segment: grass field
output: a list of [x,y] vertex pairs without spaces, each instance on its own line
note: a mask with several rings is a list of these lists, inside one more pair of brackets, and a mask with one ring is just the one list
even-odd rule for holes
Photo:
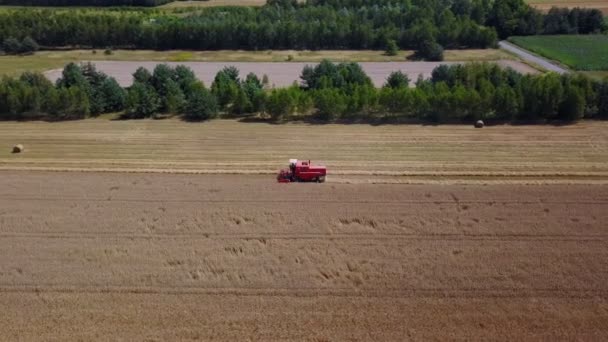
[[[296,51],[292,50],[274,51],[189,51],[115,50],[112,55],[105,55],[102,50],[79,50],[68,50],[64,51],[41,51],[29,56],[0,56],[0,75],[17,75],[29,70],[41,71],[60,68],[70,62],[93,60],[122,61],[151,61],[184,62],[204,61],[209,62],[217,61],[226,62],[284,62],[290,60],[294,62],[317,62],[323,59],[329,59],[336,62],[342,61],[373,62],[406,61],[406,56],[412,55],[413,51],[402,51],[396,56],[385,56],[383,51],[364,50],[360,51],[349,50],[341,51],[336,50],[314,51]],[[515,57],[499,49],[486,49],[484,50],[446,50],[445,55],[446,61],[486,61],[510,59]]]
[[[520,180],[535,182],[545,181],[608,180],[608,139],[606,133],[608,123],[584,123],[564,127],[542,126],[504,126],[488,127],[480,130],[467,126],[407,126],[328,125],[241,123],[230,120],[219,120],[198,124],[186,123],[176,120],[110,121],[106,117],[73,122],[51,123],[38,122],[26,123],[0,122],[0,169],[110,170],[201,173],[258,173],[271,175],[290,158],[308,158],[325,163],[330,168],[333,181],[344,181],[348,180],[406,182],[414,181],[487,180],[493,181]],[[26,152],[22,154],[10,154],[12,146],[18,143],[25,144]]]
[[583,70],[587,71],[600,70],[608,70],[608,36],[604,35],[556,35],[552,36],[542,36],[510,37],[510,41],[526,49],[553,60],[555,60],[576,70]]
[[608,71],[583,71],[582,73],[594,79],[599,80],[608,79]]

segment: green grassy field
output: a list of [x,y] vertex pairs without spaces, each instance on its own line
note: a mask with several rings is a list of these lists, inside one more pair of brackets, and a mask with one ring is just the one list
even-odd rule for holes
[[604,35],[556,35],[552,36],[542,36],[510,37],[510,41],[524,48],[550,59],[555,60],[576,70],[587,71],[608,70],[608,36]]
[[[349,50],[299,51],[291,50],[245,51],[240,50],[208,51],[189,51],[115,50],[112,55],[105,55],[102,49],[93,54],[93,50],[68,50],[64,51],[41,51],[33,55],[25,56],[0,56],[0,75],[18,75],[26,71],[42,71],[59,68],[70,62],[95,60],[122,61],[209,62],[284,62],[289,60],[290,56],[292,62],[318,62],[325,58],[338,62],[343,61],[372,62],[405,61],[407,56],[411,55],[413,51],[402,51],[396,56],[386,56],[383,51],[365,50],[359,51]],[[514,59],[513,56],[501,50],[493,49],[483,50],[446,50],[445,55],[446,61],[489,61],[509,59]]]

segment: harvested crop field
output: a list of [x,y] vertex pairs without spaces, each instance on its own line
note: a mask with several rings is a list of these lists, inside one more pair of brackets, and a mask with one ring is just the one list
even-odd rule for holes
[[[101,118],[70,122],[47,123],[43,122],[0,122],[0,170],[126,171],[200,173],[263,174],[271,176],[291,158],[307,158],[327,165],[330,171],[329,182],[470,183],[575,183],[579,182],[605,184],[608,180],[608,122],[588,122],[565,126],[491,126],[477,130],[472,125],[396,125],[338,124],[316,125],[297,123],[284,124],[246,123],[233,120],[218,120],[202,123],[187,123],[176,119],[119,121]],[[24,144],[25,153],[11,154],[14,144]]]
[[[168,62],[169,65],[185,65],[193,69],[196,75],[200,79],[209,87],[219,71],[226,66],[234,66],[238,68],[242,77],[250,73],[255,73],[261,78],[266,74],[269,78],[271,85],[278,87],[283,87],[291,85],[295,82],[300,82],[300,77],[303,67],[309,64],[313,65],[316,63],[290,62]],[[391,72],[400,70],[408,75],[412,80],[416,80],[420,74],[429,79],[433,69],[442,64],[456,64],[462,62],[361,62],[360,64],[376,86],[382,86]],[[140,66],[151,70],[161,62],[153,61],[149,62],[139,61],[92,61],[98,69],[113,77],[115,77],[121,86],[128,86],[133,82],[132,75]],[[500,60],[496,63],[505,67],[510,67],[522,73],[536,73],[537,70],[521,62],[513,60]],[[44,73],[50,80],[55,81],[61,76],[62,69],[54,69]]]
[[608,236],[604,228],[608,218],[608,187],[593,185],[494,185],[276,184],[270,176],[192,175],[0,171],[0,333],[6,340],[93,340],[352,340],[545,339],[607,340],[608,334]]
[[541,10],[546,11],[550,10],[552,7],[565,8],[563,7],[572,8],[578,7],[581,8],[593,8],[598,9],[603,12],[604,15],[608,14],[608,2],[605,0],[528,0],[527,2],[531,5]]

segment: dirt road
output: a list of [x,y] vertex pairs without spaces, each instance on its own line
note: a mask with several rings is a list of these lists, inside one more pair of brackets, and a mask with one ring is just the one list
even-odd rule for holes
[[605,340],[608,336],[608,237],[605,224],[608,220],[608,187],[595,185],[487,185],[277,184],[268,176],[188,175],[0,171],[0,336],[8,340],[52,339],[163,340],[310,340],[497,339],[517,340],[560,339]]
[[506,41],[499,42],[499,47],[515,54],[521,58],[548,71],[555,72],[561,74],[567,73],[569,71],[562,67],[557,65],[549,60],[543,57],[538,56],[520,47],[510,43]]
[[[203,81],[207,87],[211,85],[218,71],[227,66],[236,66],[240,71],[241,78],[250,73],[255,73],[261,78],[265,75],[269,76],[270,85],[278,87],[290,86],[295,82],[300,82],[300,76],[303,68],[307,65],[313,65],[317,63],[285,62],[168,62],[169,65],[185,65],[191,68],[199,79]],[[429,78],[434,68],[443,64],[450,65],[462,62],[361,62],[360,64],[376,86],[382,86],[391,72],[399,70],[407,74],[413,82],[421,75],[425,78]],[[121,86],[130,86],[133,80],[132,75],[140,66],[152,70],[157,65],[163,63],[152,61],[148,62],[130,61],[92,61],[98,69],[117,79]],[[499,60],[498,64],[505,67],[510,67],[522,73],[537,73],[535,69],[521,62],[510,60]],[[54,82],[61,76],[62,69],[56,69],[45,72],[46,76]]]

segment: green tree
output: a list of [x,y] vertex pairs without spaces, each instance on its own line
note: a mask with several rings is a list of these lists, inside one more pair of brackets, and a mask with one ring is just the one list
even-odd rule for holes
[[35,52],[39,50],[39,46],[37,42],[30,37],[28,35],[22,42],[20,47],[19,52],[23,54],[30,54]]
[[217,116],[218,106],[215,98],[201,83],[190,92],[186,102],[183,114],[185,119],[191,121],[199,121],[211,119]]
[[245,81],[241,84],[242,89],[246,95],[248,101],[250,105],[247,111],[254,112],[258,112],[263,110],[265,97],[264,87],[262,82],[255,74],[251,73],[247,75]]
[[253,106],[250,100],[246,91],[242,88],[238,88],[238,92],[234,100],[233,105],[231,109],[232,113],[237,114],[241,114],[248,113],[252,112],[252,108]]
[[240,91],[239,72],[235,67],[226,67],[218,72],[211,87],[212,94],[216,96],[219,106],[224,109],[235,102]]
[[371,115],[371,111],[375,108],[378,102],[378,95],[375,87],[367,85],[355,85],[351,96],[346,97],[347,103],[347,110],[341,114],[343,117],[348,116],[349,113],[353,115],[357,114],[364,113]]
[[389,39],[388,41],[387,39],[385,54],[388,56],[396,56],[398,53],[399,49],[395,40],[391,39]]
[[387,79],[385,86],[384,84],[385,87],[394,88],[405,88],[409,86],[410,78],[409,80],[408,76],[399,70],[399,71],[392,72]]
[[274,89],[270,94],[267,99],[266,108],[272,119],[277,120],[281,120],[292,114],[296,111],[298,101],[296,93],[300,92],[298,88],[291,87],[289,88],[284,88]]
[[78,86],[68,87],[60,88],[58,94],[59,102],[61,105],[59,109],[59,118],[65,120],[83,119],[87,117],[90,112],[89,98],[87,92]]
[[573,121],[581,119],[583,117],[586,104],[585,99],[581,93],[581,91],[575,87],[570,86],[565,89],[564,95],[564,99],[560,105],[558,117],[559,119],[569,121]]
[[501,85],[496,89],[493,106],[495,108],[496,118],[500,120],[511,120],[515,119],[517,115],[520,111],[520,102],[515,91],[510,87],[506,85]]
[[164,105],[164,111],[168,113],[175,114],[181,112],[186,103],[186,97],[184,93],[177,82],[169,78],[164,86],[164,90],[166,93],[163,99],[161,100]]
[[136,119],[150,117],[154,114],[157,113],[160,107],[160,101],[153,87],[139,82],[135,82],[128,91],[126,106],[126,113],[128,117]]
[[605,119],[608,118],[608,79],[605,79],[598,87],[597,103],[598,109],[598,116]]
[[[174,106],[178,105],[175,101],[179,102],[179,98],[184,96],[180,95],[181,89],[179,89],[179,85],[175,82],[176,76],[175,70],[167,64],[158,64],[154,69],[150,79],[150,83],[154,88],[159,97],[161,105],[159,111],[162,112],[176,112],[180,109]],[[169,87],[172,87],[172,94],[169,94]],[[168,101],[174,102],[169,105]],[[171,95],[171,99],[169,99],[169,95]]]
[[194,73],[190,68],[183,65],[179,65],[175,67],[174,80],[178,83],[183,92],[186,93],[191,84],[198,82]]
[[121,87],[114,78],[107,78],[99,85],[99,93],[104,97],[105,101],[105,107],[103,112],[117,112],[123,110],[125,107],[127,95],[126,91]]
[[21,42],[15,38],[13,37],[8,37],[3,41],[2,48],[6,54],[16,54],[20,53],[21,49]]
[[135,72],[133,75],[134,83],[139,83],[143,84],[152,85],[151,83],[152,75],[147,69],[143,67],[139,67]]
[[420,58],[430,61],[443,61],[444,58],[443,53],[443,47],[434,41],[430,40],[426,40],[421,43],[420,48],[416,51],[416,55]]
[[19,78],[19,80],[33,87],[40,89],[44,93],[50,90],[53,86],[52,82],[40,72],[35,72],[25,71]]
[[345,96],[338,89],[332,88],[325,88],[314,91],[313,95],[315,106],[318,110],[317,114],[320,119],[326,121],[331,121],[341,117],[347,108]]
[[83,88],[89,87],[88,82],[83,73],[83,69],[77,64],[72,62],[65,66],[62,72],[62,77],[57,80],[57,86],[66,88],[76,86]]

